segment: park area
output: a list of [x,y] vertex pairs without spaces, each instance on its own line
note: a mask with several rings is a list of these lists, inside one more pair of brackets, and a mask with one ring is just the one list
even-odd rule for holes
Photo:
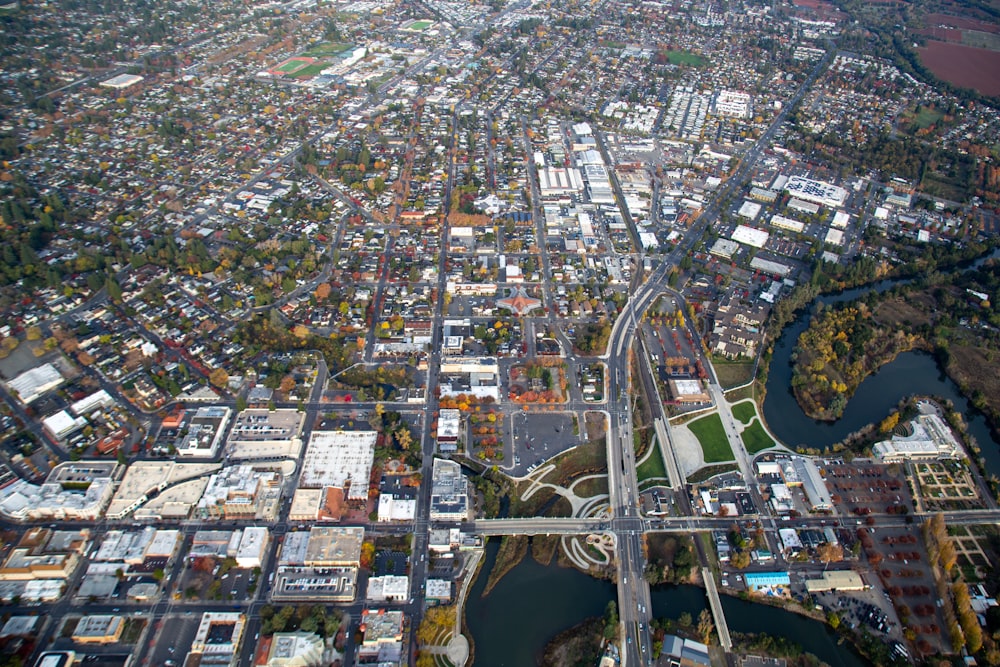
[[695,420],[687,424],[689,430],[696,436],[703,450],[705,463],[715,463],[733,460],[733,453],[727,438],[720,416],[714,413]]

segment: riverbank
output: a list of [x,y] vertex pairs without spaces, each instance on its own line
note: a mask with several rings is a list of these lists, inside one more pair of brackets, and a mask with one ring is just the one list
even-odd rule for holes
[[485,596],[489,594],[505,575],[520,563],[527,553],[529,537],[522,535],[507,536],[502,537],[495,562],[490,572],[483,594]]

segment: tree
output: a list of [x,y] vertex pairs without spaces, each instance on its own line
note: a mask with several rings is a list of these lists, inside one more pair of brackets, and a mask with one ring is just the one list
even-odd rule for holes
[[374,543],[366,541],[362,545],[360,560],[361,568],[370,569],[374,563],[375,547]]
[[703,609],[699,615],[697,627],[697,633],[703,644],[709,644],[711,639],[712,634],[715,628],[711,614],[708,609]]
[[229,379],[228,373],[222,368],[217,368],[210,373],[209,380],[211,384],[219,388],[224,388],[227,386]]
[[821,561],[825,563],[838,562],[842,561],[844,557],[843,549],[841,545],[828,542],[818,545],[817,549],[818,555]]

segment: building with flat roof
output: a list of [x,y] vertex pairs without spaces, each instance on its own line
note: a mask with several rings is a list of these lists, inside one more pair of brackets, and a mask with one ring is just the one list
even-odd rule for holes
[[682,404],[705,404],[711,402],[711,398],[702,385],[701,381],[696,379],[672,379],[667,381],[672,398]]
[[300,454],[302,443],[300,436],[306,413],[293,409],[266,410],[248,409],[236,414],[227,439],[226,454],[230,459],[265,458],[296,458]]
[[117,462],[101,461],[72,461],[62,463],[53,468],[43,484],[37,485],[19,480],[0,489],[0,514],[10,519],[19,521],[34,520],[98,520],[110,501],[114,490],[112,480],[115,471],[118,466]]
[[963,450],[948,424],[936,414],[922,414],[910,423],[912,432],[907,436],[893,435],[890,440],[878,442],[871,448],[876,459],[887,463],[911,460],[956,459],[962,456]]
[[387,575],[378,577],[371,577],[368,581],[368,588],[366,596],[369,601],[380,602],[401,602],[406,600],[409,596],[409,578],[406,576]]
[[248,569],[262,566],[269,541],[269,529],[265,527],[256,527],[252,526],[243,529],[239,546],[236,553],[236,559],[238,567]]
[[191,655],[200,656],[200,661],[193,664],[230,665],[234,667],[238,664],[239,649],[243,636],[246,618],[242,613],[234,612],[204,612],[190,650]]
[[320,667],[329,663],[324,660],[325,645],[322,638],[314,633],[300,632],[273,633],[265,667]]
[[363,634],[363,640],[358,649],[359,662],[373,662],[395,666],[400,664],[403,656],[402,632],[404,616],[402,611],[390,611],[382,609],[374,610],[362,610],[361,623],[361,630]]
[[780,586],[787,586],[791,584],[788,571],[774,571],[772,572],[748,572],[744,574],[745,583],[750,591],[753,592]]
[[89,615],[80,618],[71,636],[74,642],[85,644],[105,644],[119,641],[125,626],[125,620],[123,616],[117,615]]
[[744,225],[738,225],[731,236],[731,240],[757,248],[763,248],[769,238],[769,232]]
[[283,477],[281,473],[273,470],[262,470],[250,465],[245,464],[225,468],[211,475],[203,493],[197,504],[196,513],[199,518],[217,519],[275,520],[280,502]]
[[461,414],[459,410],[455,409],[440,409],[438,418],[437,435],[438,450],[442,452],[452,452],[457,451],[461,420]]
[[83,417],[78,416],[74,418],[67,410],[61,410],[47,417],[42,420],[42,426],[46,433],[56,441],[60,442],[64,442],[72,435],[81,430],[88,425],[88,421]]
[[202,406],[193,416],[187,427],[187,433],[181,437],[175,445],[179,457],[211,458],[216,456],[221,442],[224,436],[232,411],[228,406]]
[[312,600],[328,602],[352,602],[356,597],[359,567],[355,566],[335,567],[279,566],[276,571],[275,580],[271,590],[271,599],[277,601],[303,601]]
[[451,601],[452,593],[452,581],[447,579],[438,579],[428,578],[426,581],[425,597],[427,601],[442,604],[446,604]]
[[378,434],[374,431],[314,431],[311,435],[302,464],[302,470],[299,480],[299,486],[306,488],[336,487],[345,489],[348,500],[355,501],[366,501],[367,497],[376,441]]
[[838,571],[824,571],[820,577],[815,579],[807,579],[805,582],[807,591],[811,594],[819,592],[835,591],[839,592],[848,591],[861,591],[867,588],[860,574],[851,570],[842,570]]
[[145,79],[143,76],[131,74],[120,74],[104,81],[99,84],[103,87],[110,88],[120,91],[124,90],[141,82]]
[[0,630],[0,639],[9,637],[26,636],[37,636],[40,629],[40,622],[43,617],[39,616],[12,616],[5,622]]
[[416,510],[416,498],[409,498],[397,497],[390,493],[382,493],[379,497],[377,512],[378,522],[404,522],[411,521],[415,518]]
[[828,183],[799,176],[792,176],[784,185],[784,189],[793,197],[810,202],[833,208],[841,207],[847,199],[848,193],[846,189]]
[[360,561],[361,549],[364,538],[364,529],[360,527],[337,527],[315,526],[308,532],[308,540],[303,560],[303,565],[316,567],[358,566]]
[[468,481],[461,471],[461,467],[458,463],[443,459],[435,459],[433,463],[430,516],[431,521],[464,521],[468,519],[469,509]]
[[50,362],[41,366],[24,371],[13,379],[6,383],[7,389],[25,405],[29,405],[46,393],[59,387],[66,380],[56,367]]
[[810,459],[802,457],[792,457],[792,463],[812,511],[827,511],[833,508],[832,498],[826,485],[815,463]]

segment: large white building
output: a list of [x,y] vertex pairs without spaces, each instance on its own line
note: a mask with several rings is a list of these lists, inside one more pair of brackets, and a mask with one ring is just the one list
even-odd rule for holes
[[313,431],[306,450],[299,485],[304,488],[335,487],[345,489],[348,500],[362,501],[367,499],[369,483],[377,435],[376,431]]
[[739,118],[745,118],[749,116],[751,112],[751,96],[748,94],[734,91],[722,90],[717,93],[713,101],[714,114]]
[[885,462],[897,462],[905,460],[950,459],[960,458],[962,452],[961,447],[947,424],[937,414],[925,414],[910,422],[913,432],[907,436],[892,435],[892,439],[876,443],[872,449],[875,458]]
[[7,389],[26,405],[29,405],[44,394],[57,388],[64,382],[64,378],[53,364],[50,363],[25,371],[7,383]]
[[789,194],[800,199],[833,208],[841,207],[847,199],[848,193],[846,189],[828,183],[799,176],[792,176],[783,187]]
[[731,237],[733,241],[745,244],[757,248],[763,248],[769,238],[769,232],[744,225],[738,225],[734,231]]
[[463,521],[468,519],[469,506],[468,481],[462,473],[460,464],[452,461],[441,459],[435,459],[433,465],[430,516],[431,521]]

